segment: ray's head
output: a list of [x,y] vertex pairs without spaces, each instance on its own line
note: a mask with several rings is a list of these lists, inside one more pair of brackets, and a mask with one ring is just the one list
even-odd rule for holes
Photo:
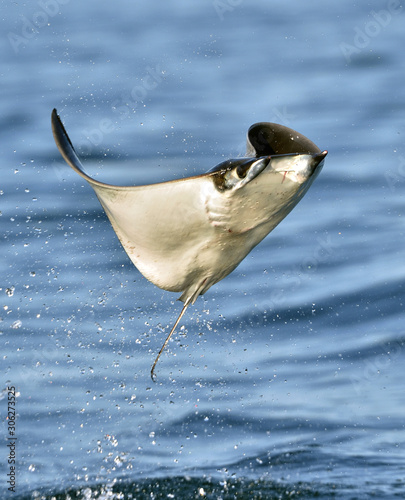
[[282,182],[287,179],[299,186],[307,183],[310,185],[322,168],[324,159],[327,155],[327,151],[322,152],[312,141],[294,130],[279,124],[264,122],[253,124],[249,129],[247,136],[247,146],[246,157],[228,160],[216,166],[211,172],[218,172],[215,181],[216,186],[221,191],[239,190],[254,180],[266,181],[264,173],[282,174]]

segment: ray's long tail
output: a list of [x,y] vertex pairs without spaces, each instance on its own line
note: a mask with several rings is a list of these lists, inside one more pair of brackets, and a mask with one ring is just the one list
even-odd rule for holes
[[191,302],[191,298],[185,302],[183,307],[175,323],[166,339],[161,348],[152,366],[151,371],[151,375],[152,381],[156,382],[156,379],[155,368],[160,357],[175,330],[184,314],[186,311],[188,306]]

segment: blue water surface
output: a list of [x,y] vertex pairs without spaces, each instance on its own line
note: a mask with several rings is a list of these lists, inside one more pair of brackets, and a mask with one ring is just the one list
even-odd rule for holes
[[[404,13],[401,1],[280,2],[215,0],[159,2],[50,0],[42,2],[1,2],[0,187],[1,258],[0,263],[1,429],[0,498],[26,499],[155,498],[405,498],[404,279],[405,100]],[[56,106],[88,171],[102,181],[118,184],[146,184],[203,173],[221,161],[244,154],[246,130],[256,121],[273,121],[295,128],[328,152],[323,171],[298,207],[227,277],[195,302],[159,363],[157,383],[150,380],[150,367],[180,310],[176,294],[160,290],[144,279],[125,254],[91,188],[62,161],[52,138],[49,113]],[[8,387],[16,387],[15,493],[10,490],[10,431]]]

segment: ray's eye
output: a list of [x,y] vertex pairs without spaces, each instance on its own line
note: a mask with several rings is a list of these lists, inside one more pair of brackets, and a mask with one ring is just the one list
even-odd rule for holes
[[246,177],[247,172],[247,168],[237,167],[236,169],[236,173],[239,178],[242,179]]
[[239,179],[244,179],[246,176],[248,171],[252,164],[252,162],[249,158],[249,160],[245,162],[238,166],[235,170],[237,175]]

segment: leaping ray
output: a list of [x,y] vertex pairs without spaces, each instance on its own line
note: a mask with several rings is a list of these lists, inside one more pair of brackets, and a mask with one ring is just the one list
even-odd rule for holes
[[115,186],[97,181],[86,174],[55,108],[52,113],[52,126],[55,142],[65,161],[92,186],[120,241],[133,263],[148,280],[162,289],[181,293],[179,300],[184,302],[183,309],[166,339],[151,368],[151,378],[155,378],[155,368],[159,358],[189,305],[216,283],[231,273],[254,247],[281,222],[302,198],[322,168],[327,151],[321,152],[319,148],[303,135],[282,125],[264,122],[252,125],[248,130],[246,157],[228,160],[218,165],[205,174],[156,184],[136,186]]

